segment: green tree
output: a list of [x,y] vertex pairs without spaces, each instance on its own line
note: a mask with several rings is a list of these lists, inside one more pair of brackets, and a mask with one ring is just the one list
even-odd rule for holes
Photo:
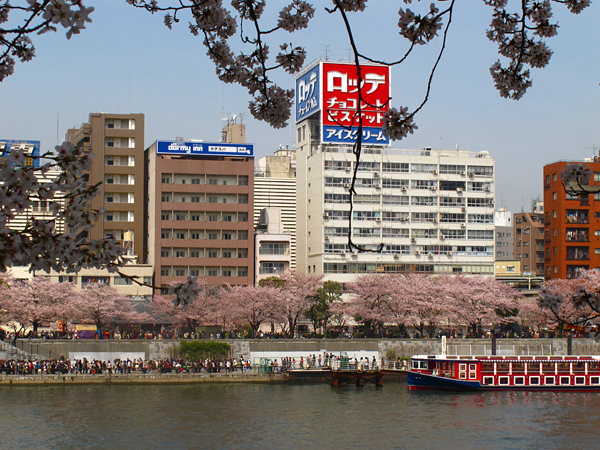
[[331,281],[325,281],[322,287],[318,288],[316,295],[309,297],[310,305],[304,316],[310,320],[315,330],[322,325],[326,335],[327,333],[327,324],[333,315],[334,314],[330,306],[335,302],[340,302],[342,297],[342,287],[339,282]]
[[180,344],[180,352],[193,360],[205,359],[206,357],[213,359],[227,356],[229,354],[231,347],[227,342],[216,342],[211,340],[206,342],[202,341],[182,341]]

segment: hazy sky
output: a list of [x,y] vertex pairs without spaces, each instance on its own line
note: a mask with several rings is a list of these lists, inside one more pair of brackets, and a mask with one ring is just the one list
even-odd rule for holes
[[[61,142],[67,129],[87,121],[90,112],[144,113],[146,117],[145,146],[159,139],[190,138],[219,141],[223,115],[244,113],[248,142],[254,143],[257,158],[270,154],[280,146],[293,144],[290,129],[274,130],[252,119],[247,109],[248,97],[241,87],[219,83],[199,37],[192,36],[187,29],[187,17],[170,32],[163,24],[163,16],[134,9],[123,0],[84,1],[96,8],[88,28],[68,42],[63,31],[33,37],[37,56],[29,63],[17,64],[15,74],[0,84],[0,138],[41,140],[43,150],[56,146],[58,132]],[[594,146],[600,147],[600,6],[595,4],[577,16],[569,14],[561,4],[553,7],[560,26],[558,36],[547,41],[554,53],[548,68],[533,71],[533,86],[520,102],[500,98],[489,74],[489,66],[498,59],[495,46],[484,37],[493,11],[481,1],[458,1],[447,43],[447,50],[437,72],[428,104],[416,118],[418,132],[403,141],[394,143],[393,148],[419,149],[426,147],[475,151],[487,150],[496,159],[497,175],[496,204],[518,212],[523,198],[525,210],[529,210],[531,198],[542,195],[542,166],[557,160],[591,158]],[[403,54],[407,45],[397,34],[397,9],[401,2],[372,0],[364,13],[350,15],[360,50],[375,57],[392,61]],[[307,46],[308,62],[327,55],[334,60],[348,59],[349,44],[338,15],[330,16],[322,8],[332,3],[315,1],[318,13],[308,29],[295,35],[280,32],[271,44],[273,56],[282,41]],[[418,49],[407,65],[392,69],[392,105],[418,106],[424,94],[427,77],[441,41],[435,41],[432,45]],[[276,79],[285,87],[293,87],[295,78],[281,73]],[[268,4],[280,6],[283,2],[271,0]]]

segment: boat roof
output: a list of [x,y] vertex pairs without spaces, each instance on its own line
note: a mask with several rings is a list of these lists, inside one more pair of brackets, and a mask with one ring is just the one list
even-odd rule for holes
[[528,356],[506,355],[480,355],[482,356],[476,355],[471,356],[467,355],[455,355],[451,356],[447,355],[415,355],[410,358],[412,359],[425,360],[462,361],[542,361],[600,361],[600,355],[586,356],[558,356],[554,355],[544,356]]

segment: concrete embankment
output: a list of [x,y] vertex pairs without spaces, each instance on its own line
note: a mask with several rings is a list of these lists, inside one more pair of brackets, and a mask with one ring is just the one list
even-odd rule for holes
[[0,374],[0,386],[30,386],[59,385],[109,385],[113,384],[124,385],[159,384],[217,383],[284,383],[286,374],[252,373],[243,373],[219,374],[190,374],[186,373],[180,374],[71,374],[61,375],[57,374],[45,375],[12,375]]
[[[264,358],[279,359],[283,357],[294,357],[298,360],[311,354],[321,355],[325,352],[336,354],[345,353],[349,356],[367,357],[371,360],[374,355],[379,362],[382,358],[409,357],[415,354],[441,354],[441,339],[308,339],[294,340],[274,339],[238,340],[221,340],[231,345],[231,357],[239,360],[241,356],[257,364],[256,359]],[[49,340],[21,339],[17,343],[18,350],[33,355],[40,355],[37,359],[58,358],[61,354],[70,360],[84,358],[112,361],[116,358],[123,359],[140,359],[148,360],[168,358],[176,355],[181,341],[175,340]],[[567,355],[567,339],[497,339],[497,354],[536,355]],[[489,354],[491,350],[490,339],[448,339],[448,354],[473,355]],[[600,354],[600,342],[593,339],[573,339],[573,354],[588,355]],[[6,358],[29,359],[20,355],[14,356],[7,354]]]

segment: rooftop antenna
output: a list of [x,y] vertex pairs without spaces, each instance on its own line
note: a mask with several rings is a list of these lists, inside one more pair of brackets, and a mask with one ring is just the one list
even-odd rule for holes
[[329,59],[329,55],[328,57],[330,46],[331,45],[325,44],[321,44],[321,46],[325,48],[325,61],[328,61]]
[[57,112],[57,145],[60,145],[59,140],[59,112]]

